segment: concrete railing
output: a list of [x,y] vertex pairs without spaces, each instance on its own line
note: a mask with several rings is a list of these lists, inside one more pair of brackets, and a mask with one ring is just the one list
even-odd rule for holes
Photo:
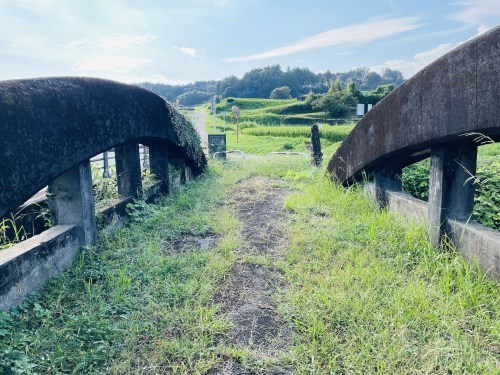
[[45,78],[41,79],[6,81],[0,82],[0,153],[2,160],[0,167],[0,218],[12,211],[48,184],[48,204],[54,226],[41,234],[0,252],[0,309],[7,309],[18,304],[30,292],[43,286],[49,277],[68,266],[80,247],[95,244],[97,232],[90,161],[94,156],[114,147],[118,193],[121,198],[104,212],[124,211],[125,204],[143,192],[142,185],[139,144],[147,145],[149,150],[149,168],[159,181],[150,191],[156,193],[167,193],[170,189],[169,164],[181,170],[180,180],[184,181],[201,173],[207,164],[197,133],[189,122],[157,95],[137,87],[104,80],[81,78]]
[[[383,205],[391,203],[387,193],[401,191],[402,168],[430,156],[431,160],[429,199],[425,221],[428,223],[430,238],[434,245],[439,245],[443,234],[447,234],[467,259],[477,259],[484,271],[500,278],[500,233],[469,222],[473,210],[475,185],[470,177],[476,173],[477,144],[474,140],[478,134],[483,134],[496,141],[500,140],[500,118],[498,111],[500,104],[500,27],[497,27],[465,43],[429,65],[395,90],[371,110],[358,124],[330,160],[328,170],[333,178],[345,184],[367,177],[373,179],[375,197]],[[465,230],[457,228],[474,228],[476,240],[471,241]]]

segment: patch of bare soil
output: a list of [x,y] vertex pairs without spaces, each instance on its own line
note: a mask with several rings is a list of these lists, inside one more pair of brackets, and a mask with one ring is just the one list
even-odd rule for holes
[[[231,347],[249,353],[254,362],[267,363],[279,362],[279,357],[287,352],[291,341],[291,331],[277,310],[277,306],[273,298],[274,292],[283,286],[282,275],[272,268],[272,260],[279,259],[286,244],[284,221],[286,217],[283,203],[288,191],[280,187],[275,180],[259,177],[255,177],[244,181],[240,184],[236,198],[239,218],[242,223],[243,246],[239,251],[239,256],[228,280],[217,296],[217,300],[221,305],[220,313],[227,314],[233,326],[227,338],[226,344]],[[238,359],[227,356],[217,368],[210,370],[208,374],[290,374],[289,370],[273,366],[265,365],[257,368],[239,363]],[[252,255],[265,255],[271,266],[264,266],[252,261]]]
[[218,239],[216,235],[212,233],[208,233],[201,235],[195,235],[191,233],[184,233],[179,236],[173,240],[165,241],[163,244],[163,249],[166,254],[170,255],[181,254],[186,252],[199,251],[205,251],[213,249],[217,245]]

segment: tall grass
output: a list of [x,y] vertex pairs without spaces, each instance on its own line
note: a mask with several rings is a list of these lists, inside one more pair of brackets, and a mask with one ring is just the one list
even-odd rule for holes
[[500,289],[497,283],[482,275],[474,265],[467,265],[454,249],[441,250],[431,247],[424,228],[417,226],[405,227],[389,213],[378,210],[372,202],[362,197],[357,189],[345,189],[321,177],[312,182],[303,182],[299,192],[287,199],[286,206],[293,214],[290,236],[291,243],[286,274],[290,286],[281,297],[281,308],[299,335],[294,351],[298,373],[329,374],[333,373],[380,374],[497,374],[500,367],[500,322],[499,315]]
[[[282,126],[280,127],[254,127],[245,129],[242,133],[255,136],[266,136],[289,137],[310,137],[311,131],[311,126]],[[320,131],[320,135],[321,139],[326,139],[332,142],[339,142],[345,139],[354,127],[353,125],[346,125],[342,126],[336,126],[332,127],[328,126],[323,126]]]
[[[113,234],[100,234],[98,246],[84,250],[69,270],[52,279],[46,288],[9,313],[0,313],[0,374],[53,374],[206,373],[222,359],[231,356],[251,373],[269,372],[269,363],[288,368],[297,374],[372,373],[417,374],[497,374],[499,369],[500,321],[498,315],[500,292],[498,284],[481,274],[474,265],[467,265],[452,248],[444,250],[432,248],[422,226],[403,227],[389,212],[381,211],[355,188],[345,189],[325,179],[324,172],[306,165],[269,162],[264,158],[249,158],[245,168],[236,163],[212,163],[208,174],[166,198],[158,207],[138,202],[133,208],[133,221]],[[241,225],[232,203],[242,180],[255,175],[274,177],[292,193],[285,203],[289,219],[285,227],[288,243],[283,260],[259,255],[259,264],[279,270],[286,280],[275,293],[283,317],[295,333],[290,354],[263,364],[224,342],[229,329],[228,318],[213,300],[227,278],[242,242]],[[202,250],[185,242],[196,236],[216,236],[219,240],[214,248]],[[187,246],[181,251],[175,250],[178,245]]]

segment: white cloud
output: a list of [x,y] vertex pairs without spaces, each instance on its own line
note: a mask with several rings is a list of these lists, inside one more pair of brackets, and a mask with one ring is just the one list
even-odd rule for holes
[[127,57],[123,56],[101,56],[84,59],[77,62],[72,65],[72,70],[80,72],[108,72],[119,71],[124,72],[140,68],[151,63],[151,59]]
[[94,46],[98,48],[118,50],[118,51],[147,43],[157,38],[157,36],[153,35],[143,35],[115,34],[115,35],[96,38],[76,39],[71,41],[67,46],[71,48],[77,47],[83,45],[90,45]]
[[478,35],[497,25],[500,18],[500,0],[465,0],[456,3],[463,8],[459,12],[449,15],[449,18],[472,26],[476,28]]
[[416,22],[420,19],[416,17],[409,17],[407,18],[400,18],[377,21],[370,21],[341,28],[333,29],[298,41],[289,45],[244,57],[236,57],[225,59],[226,62],[242,62],[259,60],[287,55],[303,51],[327,47],[336,45],[355,44],[360,44],[387,37],[406,31],[412,30],[423,26]]
[[384,68],[388,68],[400,70],[405,78],[409,78],[429,64],[459,45],[461,43],[444,43],[446,44],[441,44],[437,47],[417,54],[416,53],[413,60],[390,60],[381,65],[369,67],[372,70],[380,72]]
[[187,47],[180,47],[179,50],[183,53],[187,55],[192,57],[196,57],[196,49]]

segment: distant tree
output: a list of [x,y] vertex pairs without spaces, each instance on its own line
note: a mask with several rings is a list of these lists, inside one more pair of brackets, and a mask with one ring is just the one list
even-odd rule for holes
[[341,92],[342,90],[342,82],[340,78],[338,77],[337,77],[334,82],[333,80],[330,82],[330,86],[328,92],[330,94],[336,92]]
[[363,78],[362,84],[361,86],[363,90],[372,90],[374,89],[382,83],[382,78],[378,73],[374,72],[368,72]]
[[349,110],[356,106],[358,102],[357,98],[352,95],[352,93],[345,91],[336,91],[332,93],[328,93],[324,94],[313,103],[313,109],[319,109],[335,117],[340,117],[344,116],[348,114]]
[[289,87],[287,86],[281,86],[283,87],[278,87],[272,90],[269,97],[271,99],[290,99],[291,97],[291,91]]
[[378,86],[375,90],[359,92],[357,97],[358,97],[359,102],[364,103],[371,104],[375,105],[376,104],[387,95],[394,89],[394,84],[388,84],[386,85],[382,85]]
[[392,84],[396,86],[400,85],[404,82],[404,78],[401,72],[397,70],[395,70],[388,68],[383,68],[381,77],[382,79],[382,84]]
[[210,99],[212,96],[210,93],[198,91],[188,91],[183,94],[179,96],[178,96],[176,101],[181,105],[189,106],[203,103]]
[[[330,89],[338,91],[339,84],[343,88],[348,81],[352,81],[357,89],[366,91],[373,90],[381,84],[392,84],[396,86],[405,81],[400,71],[386,68],[382,71],[382,75],[372,72],[367,68],[358,68],[345,72],[333,73],[329,70],[322,73],[315,73],[306,67],[287,68],[284,72],[279,64],[253,69],[240,78],[234,76],[229,76],[219,81],[199,81],[183,85],[171,85],[144,83],[138,85],[150,90],[170,101],[174,101],[180,96],[188,92],[204,92],[210,95],[221,95],[225,97],[252,97],[267,98],[274,88],[285,86],[289,87],[292,96],[306,95],[310,90],[316,93],[325,93]],[[183,96],[180,100],[186,100]],[[335,86],[332,88],[332,81]]]
[[314,106],[315,101],[319,98],[320,95],[316,94],[311,91],[310,90],[305,99],[306,104],[311,105],[309,106]]
[[345,91],[347,92],[345,93],[351,94],[353,97],[358,98],[360,93],[360,92],[356,87],[356,86],[355,82],[351,79],[350,78],[347,82]]

